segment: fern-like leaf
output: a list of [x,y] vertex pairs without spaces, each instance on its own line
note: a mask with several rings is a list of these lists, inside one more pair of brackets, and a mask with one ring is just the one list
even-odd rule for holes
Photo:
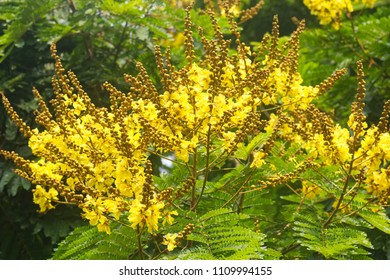
[[388,234],[390,234],[390,220],[386,215],[384,212],[378,212],[376,213],[366,210],[362,211],[358,213],[361,218],[362,216],[362,218],[373,226],[382,231]]
[[[194,231],[186,238],[193,242],[194,248],[179,253],[175,258],[180,259],[231,259],[235,260],[242,259],[264,259],[268,257],[267,250],[264,246],[264,235],[253,230],[245,226],[245,222],[248,222],[249,216],[247,215],[234,213],[231,209],[222,208],[214,210],[208,212],[202,216],[196,219],[195,224],[197,225]],[[273,252],[273,259],[277,255]]]
[[110,260],[116,260],[129,259],[129,258],[137,248],[137,236],[134,230],[128,227],[117,224],[110,235],[98,231],[96,227],[88,226],[79,227],[69,234],[65,240],[60,243],[53,256],[53,259],[58,260],[81,260],[90,259],[95,260],[99,259]]
[[120,225],[115,229],[114,229],[110,235],[107,235],[101,240],[97,243],[95,248],[88,252],[87,251],[86,257],[87,259],[102,260],[120,260],[129,259],[137,250],[137,235],[134,229],[127,226]]
[[104,235],[98,232],[97,228],[88,225],[77,228],[72,232],[60,243],[58,248],[54,251],[53,259],[58,260],[72,260],[85,259],[84,255],[97,245],[95,244],[104,238]]
[[164,259],[177,260],[215,260],[217,259],[207,248],[198,246],[197,247],[186,249],[182,251],[181,251],[177,254],[171,254],[167,255]]
[[306,212],[303,214],[296,213],[295,215],[294,228],[295,236],[300,244],[310,250],[320,253],[327,259],[367,259],[369,253],[365,248],[372,248],[372,245],[368,239],[366,232],[353,228],[349,228],[342,225],[333,225],[327,228],[322,227],[323,222],[313,213]]

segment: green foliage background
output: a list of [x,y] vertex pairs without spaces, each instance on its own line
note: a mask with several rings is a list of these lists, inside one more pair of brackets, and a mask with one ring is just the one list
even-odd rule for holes
[[[49,43],[55,40],[65,67],[73,70],[95,102],[100,105],[107,104],[107,96],[101,95],[101,83],[109,81],[120,89],[126,87],[122,78],[123,73],[135,74],[135,61],[141,61],[153,78],[158,78],[152,46],[173,41],[175,33],[184,30],[184,11],[170,5],[168,1],[159,0],[153,1],[73,0],[15,0],[0,2],[0,91],[5,92],[23,119],[32,125],[33,111],[38,107],[30,92],[35,85],[46,98],[51,98],[50,81],[54,68],[49,51]],[[330,201],[323,201],[310,205],[305,205],[303,211],[293,217],[288,216],[300,201],[294,201],[287,190],[273,189],[257,194],[248,192],[244,205],[233,204],[228,206],[235,212],[220,206],[222,199],[235,194],[237,190],[225,188],[236,174],[241,178],[248,170],[244,167],[226,175],[221,172],[214,172],[216,184],[211,184],[206,191],[209,198],[200,207],[202,213],[195,217],[180,216],[183,224],[187,218],[204,225],[191,236],[191,241],[205,245],[169,257],[182,259],[199,258],[247,258],[256,253],[266,258],[319,258],[320,254],[335,258],[343,258],[343,250],[356,246],[369,249],[374,259],[390,259],[390,238],[386,228],[379,230],[388,220],[373,220],[366,212],[355,226],[369,229],[368,237],[350,228],[340,233],[339,228],[328,228],[329,240],[337,240],[339,234],[350,237],[343,248],[336,249],[340,244],[329,242],[326,247],[316,248],[316,241],[322,233],[313,230],[302,244],[287,243],[296,235],[311,227],[312,222],[323,219],[317,210],[329,207]],[[390,68],[389,53],[390,7],[388,1],[379,1],[375,8],[355,11],[338,32],[326,26],[321,28],[299,0],[285,0],[280,1],[267,1],[257,16],[242,25],[242,39],[249,43],[254,42],[271,30],[272,16],[279,13],[281,35],[289,35],[296,27],[290,17],[306,18],[308,28],[301,36],[300,69],[304,82],[313,85],[323,80],[336,69],[347,67],[350,72],[331,91],[317,102],[323,110],[334,113],[336,120],[342,123],[346,121],[355,92],[356,84],[355,62],[360,59],[364,61],[367,85],[367,100],[366,113],[370,122],[377,121],[384,101],[390,98],[389,83]],[[37,207],[32,203],[31,184],[13,173],[11,162],[0,160],[0,259],[50,259],[54,250],[61,241],[61,247],[54,253],[54,258],[73,258],[114,259],[135,258],[136,245],[135,238],[126,228],[118,225],[111,236],[105,239],[80,219],[79,210],[63,206],[43,216],[36,213]],[[27,158],[33,157],[25,141],[0,105],[0,148],[14,151]],[[267,232],[268,238],[248,227],[252,208],[264,219],[258,226],[261,232]],[[173,49],[173,60],[180,65],[184,58],[180,45]],[[210,239],[220,239],[223,244],[230,244],[230,250],[221,251],[222,246],[212,245]],[[194,22],[207,25],[207,21],[194,13]],[[367,258],[365,250],[356,250],[355,258]],[[174,180],[180,181],[180,170],[171,170]],[[243,236],[254,243],[244,245],[236,236]],[[210,205],[222,207],[216,212],[209,212]],[[230,234],[226,233],[227,227],[218,227],[222,222],[229,225]],[[263,251],[262,245],[265,241],[272,250]],[[244,1],[244,6],[253,6],[254,1]],[[161,186],[170,184],[161,178]],[[286,163],[283,167],[286,173],[290,167]],[[156,158],[153,163],[160,167],[160,163]],[[306,248],[313,249],[317,254],[310,253]],[[152,251],[158,248],[147,248]]]

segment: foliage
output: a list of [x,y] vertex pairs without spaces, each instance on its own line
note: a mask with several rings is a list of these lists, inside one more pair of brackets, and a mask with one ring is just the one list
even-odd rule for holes
[[[54,259],[297,259],[364,259],[372,257],[372,252],[381,250],[388,254],[389,249],[375,239],[379,230],[386,239],[390,232],[390,221],[386,214],[390,193],[389,185],[390,135],[389,126],[390,100],[385,101],[382,113],[376,124],[368,126],[364,113],[366,90],[362,60],[356,63],[357,93],[344,128],[315,105],[315,100],[330,89],[346,73],[346,69],[337,70],[316,86],[306,85],[299,73],[299,36],[304,30],[304,21],[299,22],[297,30],[288,38],[279,39],[278,17],[274,18],[272,30],[252,50],[242,41],[236,21],[247,12],[236,11],[236,1],[222,1],[193,21],[190,5],[186,10],[183,51],[185,61],[176,69],[171,51],[155,47],[154,51],[160,82],[152,78],[144,64],[136,63],[138,73],[124,75],[129,87],[128,94],[107,82],[102,86],[109,94],[109,107],[101,107],[92,102],[74,72],[65,70],[55,44],[50,45],[56,73],[52,80],[54,95],[49,107],[41,93],[34,88],[33,92],[39,105],[35,118],[39,128],[30,127],[16,112],[5,95],[1,94],[5,109],[22,134],[29,139],[28,144],[35,158],[31,159],[12,151],[1,149],[1,154],[17,166],[15,173],[34,184],[33,199],[42,213],[63,206],[76,206],[91,226],[77,228],[62,242],[54,255]],[[154,156],[165,161],[158,173],[151,161]],[[205,23],[205,28],[194,25],[198,19]],[[230,29],[228,36],[223,35],[227,22]],[[214,32],[211,37],[208,28]]]
[[339,31],[331,28],[313,29],[306,30],[301,37],[300,63],[299,70],[303,77],[306,84],[318,83],[325,77],[331,74],[335,68],[347,68],[349,74],[342,79],[327,93],[316,102],[320,108],[333,113],[338,121],[345,124],[351,111],[349,105],[354,99],[353,89],[356,76],[354,65],[355,61],[361,60],[365,66],[366,82],[366,105],[364,109],[369,123],[376,122],[379,118],[383,102],[390,97],[389,92],[389,57],[388,53],[389,41],[389,17],[390,11],[389,6],[381,6],[378,2],[377,8],[360,11],[352,14],[342,22]]
[[87,226],[79,227],[69,234],[65,240],[61,242],[59,248],[55,250],[53,258],[58,260],[65,259],[129,259],[137,250],[137,237],[134,231],[129,228],[118,224],[110,236],[105,236],[98,233],[97,227]]

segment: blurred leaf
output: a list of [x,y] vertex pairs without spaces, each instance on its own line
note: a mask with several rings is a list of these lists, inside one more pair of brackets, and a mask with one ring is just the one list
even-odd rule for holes
[[7,118],[6,121],[5,139],[8,141],[13,141],[16,137],[18,131],[18,127],[13,123],[11,119]]
[[148,27],[143,26],[139,26],[141,27],[137,28],[136,35],[138,39],[144,41],[149,38],[149,31]]
[[31,182],[26,179],[22,178],[20,178],[21,184],[24,190],[28,190],[26,191],[30,190],[32,185]]
[[137,17],[142,16],[142,9],[140,4],[143,4],[143,1],[127,1],[120,3],[119,1],[109,0],[103,0],[102,3],[102,9],[111,13],[115,15],[121,15],[132,16]]
[[21,100],[21,102],[17,104],[17,107],[27,112],[31,112],[37,109],[38,107],[38,103],[37,99],[30,99],[32,100],[28,101]]
[[0,192],[4,192],[3,191],[5,187],[16,175],[11,169],[6,169],[3,173],[1,178],[0,181]]
[[12,197],[15,197],[20,187],[22,187],[21,180],[21,178],[15,174],[9,182],[8,184],[7,191],[8,195]]

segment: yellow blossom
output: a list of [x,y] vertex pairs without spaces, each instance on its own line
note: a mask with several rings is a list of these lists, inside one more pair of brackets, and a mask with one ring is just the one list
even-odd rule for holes
[[321,192],[321,188],[320,188],[316,185],[315,184],[305,180],[303,181],[302,182],[302,193],[304,194],[305,198],[313,199]]
[[158,230],[158,222],[161,217],[161,210],[164,206],[164,203],[161,201],[152,200],[150,205],[145,212],[145,222],[148,228],[148,232],[151,233]]
[[78,98],[77,100],[72,103],[72,105],[74,109],[74,114],[77,116],[79,116],[81,113],[82,112],[86,110],[86,107],[84,103],[83,104],[83,100],[82,98]]
[[188,162],[189,158],[189,154],[187,150],[188,149],[178,148],[174,148],[176,158],[177,158],[185,162]]
[[366,188],[368,192],[375,196],[381,196],[382,193],[388,193],[390,188],[390,168],[387,168],[387,170],[383,168],[379,171],[375,171],[369,176],[367,178],[365,182],[367,183],[367,188]]
[[119,197],[114,198],[116,199],[105,199],[103,203],[104,203],[104,207],[106,208],[106,212],[111,214],[112,215],[113,215],[116,220],[120,220],[119,219],[121,213],[120,206],[123,204],[121,198]]
[[[38,204],[41,212],[54,208],[53,202],[75,203],[83,212],[82,216],[101,231],[111,233],[110,224],[125,215],[131,227],[147,231],[152,234],[158,231],[160,225],[171,225],[178,211],[171,211],[170,207],[187,208],[194,211],[201,199],[208,195],[210,172],[222,168],[228,172],[223,163],[245,164],[240,160],[235,159],[233,151],[238,147],[248,144],[254,152],[251,167],[258,168],[270,161],[268,173],[255,175],[250,183],[261,185],[284,184],[284,180],[302,180],[302,192],[306,198],[315,198],[321,190],[316,184],[305,180],[305,168],[319,165],[318,174],[322,174],[321,167],[340,165],[340,171],[348,166],[354,167],[344,186],[352,185],[352,180],[361,180],[355,189],[364,189],[373,195],[385,196],[389,187],[390,134],[375,128],[368,128],[358,114],[352,114],[348,123],[351,130],[358,132],[355,150],[350,152],[350,130],[333,124],[311,103],[322,91],[323,86],[306,86],[298,72],[297,57],[298,35],[279,49],[279,38],[274,31],[270,43],[261,44],[253,62],[250,48],[240,43],[237,52],[231,52],[223,35],[211,40],[201,35],[201,42],[205,42],[205,59],[198,60],[190,55],[191,40],[187,37],[185,46],[188,64],[177,72],[167,57],[155,49],[163,85],[155,86],[141,64],[137,64],[140,71],[137,76],[125,76],[130,85],[130,93],[124,94],[107,83],[103,84],[110,94],[110,107],[97,108],[79,86],[77,80],[71,73],[65,74],[55,51],[57,75],[53,80],[56,98],[53,103],[56,114],[52,117],[40,102],[45,114],[36,120],[43,125],[41,131],[34,129],[29,132],[29,145],[37,161],[23,161],[20,169],[39,184],[34,191],[34,202]],[[183,167],[179,172],[188,177],[181,188],[175,179],[173,188],[165,189],[164,177],[156,179],[148,157],[154,155],[165,157],[173,154],[173,163]],[[352,10],[351,1],[327,0],[306,0],[313,13],[321,17],[322,23],[337,24],[343,12]],[[173,250],[188,232],[189,227],[183,233],[166,235],[163,242],[169,251]],[[277,157],[284,161],[287,157],[296,164],[294,171],[282,170]],[[266,140],[248,142],[264,132],[268,134]],[[267,181],[259,180],[263,176],[275,179]],[[341,184],[337,177],[332,184]],[[177,40],[188,36],[189,30]],[[236,6],[227,7],[234,13]],[[241,180],[231,180],[232,185]],[[46,189],[40,185],[53,186]],[[199,180],[204,180],[203,184],[197,184]]]
[[224,150],[228,150],[231,144],[233,143],[236,136],[237,135],[233,132],[229,131],[225,132],[223,132],[223,136],[224,142],[222,146],[222,147]]
[[135,228],[139,225],[141,225],[142,226],[144,222],[144,216],[143,212],[145,208],[145,205],[141,203],[142,202],[138,199],[136,199],[131,202],[131,210],[129,213],[128,219],[131,224],[132,227]]
[[109,234],[111,233],[110,224],[108,218],[102,215],[101,215],[99,219],[99,223],[97,225],[98,230],[101,232],[105,231],[108,235]]
[[176,239],[178,235],[179,234],[172,234],[168,233],[170,234],[165,235],[162,244],[167,246],[168,251],[171,251],[175,249],[177,245]]
[[42,186],[38,185],[37,185],[35,189],[33,191],[33,199],[34,203],[38,204],[40,208],[39,212],[43,213],[48,211],[49,210],[55,208],[53,207],[52,202],[58,201],[58,193],[54,188],[50,188],[47,192]]
[[349,151],[349,148],[348,141],[350,137],[350,134],[348,130],[344,128],[342,128],[338,125],[337,124],[334,131],[332,143],[336,149],[334,150],[335,155],[334,155],[336,159],[340,161],[342,163],[344,163],[351,160],[352,156]]
[[88,222],[92,225],[97,225],[98,222],[101,215],[94,210],[88,210],[86,209],[84,214],[84,218],[85,218],[90,221]]
[[362,3],[367,6],[372,8],[377,1],[378,0],[361,0]]
[[134,229],[138,226],[142,227],[146,224],[149,234],[158,229],[158,222],[161,217],[161,211],[164,206],[164,203],[155,199],[148,201],[149,205],[142,204],[140,200],[136,199],[137,200],[132,201],[130,208],[128,219]]
[[266,154],[265,153],[261,151],[258,151],[254,153],[254,158],[252,163],[250,167],[256,167],[256,168],[261,166],[263,165],[265,161],[264,158]]
[[163,215],[163,220],[162,225],[166,225],[164,224],[167,223],[170,225],[172,225],[174,220],[173,215],[177,216],[178,214],[178,212],[176,211],[166,211]]
[[380,139],[379,137],[378,145],[377,145],[381,153],[382,156],[383,154],[383,160],[385,160],[390,161],[390,133],[388,132],[381,134]]

